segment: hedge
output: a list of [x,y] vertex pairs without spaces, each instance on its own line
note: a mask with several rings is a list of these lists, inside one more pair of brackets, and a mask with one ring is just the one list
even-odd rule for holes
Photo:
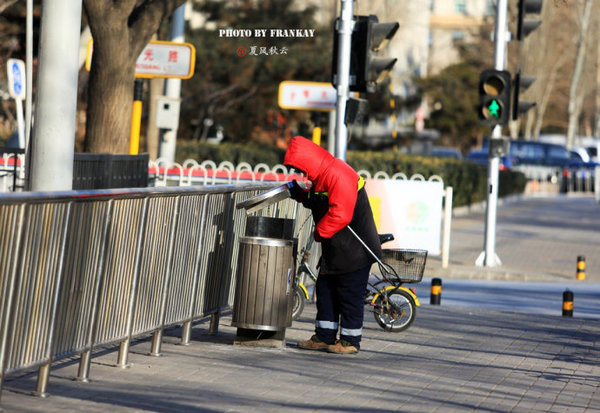
[[[366,170],[373,174],[378,171],[384,171],[390,176],[398,172],[403,172],[409,178],[414,174],[420,174],[427,178],[433,175],[439,175],[443,180],[445,185],[453,187],[453,206],[460,206],[469,205],[486,199],[487,172],[485,167],[469,162],[448,158],[442,158],[401,154],[391,151],[384,152],[362,151],[347,151],[347,162],[356,170]],[[282,163],[286,150],[268,145],[223,143],[219,145],[186,141],[182,141],[177,143],[177,161],[181,163],[186,159],[194,159],[200,162],[204,160],[211,160],[217,163],[224,161],[229,161],[235,164],[246,162],[253,166],[259,163],[265,163],[271,166]],[[524,192],[526,179],[523,173],[512,171],[500,171],[498,192],[500,197]]]

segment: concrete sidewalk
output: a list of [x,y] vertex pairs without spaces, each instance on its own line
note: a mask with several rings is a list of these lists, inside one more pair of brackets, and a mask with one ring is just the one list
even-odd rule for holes
[[[130,353],[131,369],[116,369],[117,348],[96,352],[93,358],[90,384],[71,380],[77,375],[78,358],[53,364],[48,390],[51,397],[42,399],[28,395],[35,389],[36,372],[6,377],[0,405],[7,412],[158,412],[223,411],[256,412],[305,411],[432,412],[473,411],[600,412],[600,320],[450,307],[428,305],[423,298],[415,323],[405,333],[387,333],[380,329],[369,312],[365,314],[365,329],[361,352],[355,357],[299,350],[295,343],[312,335],[315,311],[314,305],[307,305],[302,317],[286,331],[287,345],[284,349],[265,349],[234,346],[235,329],[226,315],[221,320],[219,333],[215,336],[208,335],[208,322],[201,322],[194,328],[193,341],[189,346],[178,345],[179,329],[167,330],[163,348],[163,357],[149,357],[150,339],[136,340]],[[597,252],[600,241],[600,208],[590,196],[555,196],[546,198],[528,197],[499,205],[496,251],[505,265],[492,269],[478,268],[473,264],[483,246],[484,210],[453,217],[450,268],[442,269],[438,258],[430,257],[425,277],[484,278],[522,280],[574,280],[577,255],[586,255],[586,281],[600,281],[600,257]]]
[[118,357],[115,350],[104,351],[93,358],[90,384],[71,380],[77,373],[77,360],[59,363],[52,369],[48,398],[42,399],[28,395],[35,387],[35,374],[7,378],[1,404],[6,412],[192,412],[368,411],[453,412],[478,411],[591,412],[600,411],[600,320],[481,311],[468,311],[458,308],[424,305],[418,309],[416,322],[403,333],[386,333],[377,326],[371,314],[367,313],[362,350],[356,357],[300,350],[294,344],[312,333],[315,308],[309,304],[302,317],[286,331],[287,346],[283,349],[267,349],[232,346],[235,330],[227,316],[222,318],[217,336],[208,336],[208,323],[201,323],[194,328],[194,339],[190,346],[178,346],[177,329],[170,330],[166,336],[162,357],[148,356],[150,340],[140,340],[133,345],[130,357],[132,365],[128,370],[112,367]]

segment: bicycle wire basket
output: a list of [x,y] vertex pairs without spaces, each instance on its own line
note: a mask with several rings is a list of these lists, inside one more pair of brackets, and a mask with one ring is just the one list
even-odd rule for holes
[[[407,249],[382,249],[382,260],[385,264],[393,269],[395,273],[385,274],[387,276],[391,276],[404,283],[413,283],[420,282],[423,276],[428,252],[427,250]],[[387,269],[385,272],[388,273]]]

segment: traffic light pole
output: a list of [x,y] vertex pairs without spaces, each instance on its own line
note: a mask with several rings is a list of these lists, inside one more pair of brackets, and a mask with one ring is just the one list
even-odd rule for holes
[[[484,250],[477,259],[476,265],[490,267],[501,266],[501,262],[495,251],[495,243],[499,174],[499,156],[490,149],[495,146],[492,141],[496,139],[502,139],[501,125],[497,125],[492,128],[490,141],[488,145],[489,149],[487,182],[488,186],[487,191],[486,218],[485,231]],[[497,3],[495,32],[494,40],[495,44],[494,59],[494,65],[496,70],[504,70],[505,64],[507,24],[507,0],[498,0]]]
[[31,146],[31,162],[29,184],[31,191],[55,191],[72,189],[78,79],[78,59],[82,4],[82,0],[43,0],[40,34],[39,59],[35,113],[35,123]]
[[337,30],[338,41],[337,78],[335,87],[337,91],[336,116],[335,141],[335,157],[346,160],[347,139],[348,135],[347,127],[345,121],[346,106],[349,95],[349,81],[351,53],[352,32],[354,27],[353,12],[353,0],[341,0],[341,7],[339,23]]

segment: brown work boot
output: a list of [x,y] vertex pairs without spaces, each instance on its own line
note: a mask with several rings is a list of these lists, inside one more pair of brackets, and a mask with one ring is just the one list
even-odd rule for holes
[[325,350],[328,348],[328,344],[319,339],[316,335],[313,335],[310,339],[303,341],[299,341],[298,343],[298,347],[302,349],[309,350]]
[[327,351],[331,353],[342,354],[356,354],[360,351],[354,346],[345,340],[339,340],[333,345],[327,346]]

